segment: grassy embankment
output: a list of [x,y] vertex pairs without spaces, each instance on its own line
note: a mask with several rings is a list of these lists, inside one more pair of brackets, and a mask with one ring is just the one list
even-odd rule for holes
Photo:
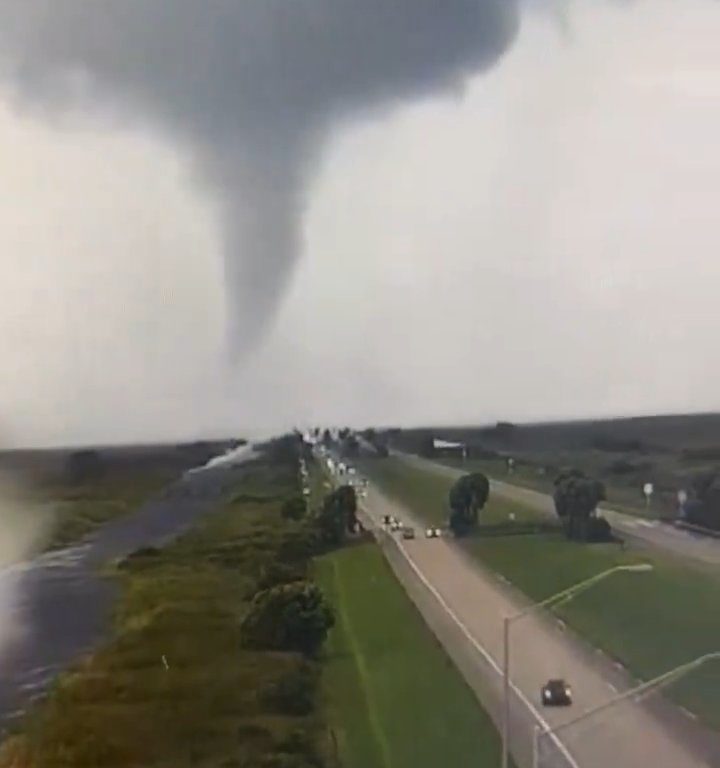
[[43,495],[51,500],[54,511],[51,536],[47,547],[52,549],[67,546],[84,538],[105,523],[130,513],[156,494],[177,477],[173,472],[160,468],[138,466],[124,471],[112,471],[102,477],[81,482],[56,482],[43,489]]
[[61,449],[0,451],[0,470],[19,482],[21,488],[37,506],[39,521],[48,531],[43,543],[48,550],[64,547],[83,539],[105,523],[128,514],[163,490],[167,485],[180,478],[186,469],[204,464],[210,457],[223,452],[231,445],[231,440],[174,445],[132,446],[77,450]]
[[[639,678],[648,679],[705,653],[718,650],[720,634],[720,573],[712,569],[702,569],[660,554],[625,550],[616,544],[583,545],[566,540],[559,529],[521,536],[508,524],[506,533],[519,535],[475,536],[464,541],[462,545],[489,568],[503,575],[533,600],[543,599],[585,578],[617,565],[641,560],[653,562],[654,571],[644,574],[618,574],[556,610],[571,626],[595,645],[621,661]],[[395,459],[367,462],[366,469],[379,486],[426,520],[437,522],[442,520],[451,479],[415,468]],[[720,727],[720,665],[710,665],[675,685],[668,693],[715,727]],[[515,509],[518,520],[535,513],[514,502],[491,497],[481,519],[490,521]]]
[[499,762],[499,739],[492,722],[479,706],[474,696],[426,628],[421,618],[390,570],[379,549],[372,543],[335,552],[318,560],[319,579],[337,607],[337,625],[331,634],[325,680],[332,721],[335,721],[343,768],[434,768],[440,765],[457,768],[468,765],[493,766]]
[[131,555],[119,571],[123,595],[116,611],[113,640],[61,677],[50,693],[20,724],[17,733],[0,749],[0,766],[7,768],[123,768],[129,765],[220,768],[290,768],[337,767],[339,750],[345,767],[390,768],[438,763],[415,761],[419,743],[427,756],[459,756],[442,764],[461,766],[487,753],[490,767],[497,753],[497,735],[468,689],[433,640],[371,543],[321,557],[317,573],[331,596],[337,615],[337,626],[324,659],[308,661],[297,654],[242,649],[240,625],[251,598],[274,563],[291,561],[301,571],[309,566],[307,526],[281,518],[282,499],[298,490],[296,464],[262,461],[243,470],[233,500],[167,548]]
[[293,489],[294,469],[255,466],[241,481],[236,500],[206,519],[200,526],[165,549],[129,558],[120,573],[124,593],[116,612],[114,637],[107,645],[60,678],[48,697],[21,724],[21,734],[6,743],[0,765],[40,768],[125,768],[130,765],[157,766],[220,766],[230,768],[248,765],[309,767],[328,745],[313,687],[319,668],[296,654],[242,650],[239,625],[267,565],[278,560],[296,559],[304,539],[299,524],[288,523],[279,516],[280,497]]
[[[440,457],[436,461],[447,466],[469,472],[479,471],[496,480],[541,492],[550,495],[554,492],[553,481],[559,471],[555,469],[540,475],[537,466],[518,461],[513,469],[512,475],[508,473],[507,465],[504,459],[471,459],[465,460],[448,457]],[[669,513],[666,505],[661,508],[653,501],[648,507],[644,501],[640,490],[645,480],[639,479],[637,488],[631,488],[626,485],[617,485],[605,478],[604,482],[608,500],[601,503],[599,508],[608,508],[641,517],[667,517]],[[599,476],[586,461],[583,468],[592,476]],[[569,466],[584,463],[568,459],[563,463]]]

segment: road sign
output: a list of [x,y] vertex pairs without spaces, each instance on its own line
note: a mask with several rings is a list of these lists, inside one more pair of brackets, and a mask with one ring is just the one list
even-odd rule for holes
[[686,491],[684,490],[679,490],[677,496],[678,501],[680,505],[680,506],[684,506],[688,500],[688,495]]
[[650,506],[651,497],[654,491],[654,487],[652,483],[646,483],[643,488],[643,492],[646,498],[646,507]]

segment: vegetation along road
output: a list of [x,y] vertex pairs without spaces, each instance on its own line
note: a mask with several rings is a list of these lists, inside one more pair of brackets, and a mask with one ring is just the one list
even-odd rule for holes
[[[624,536],[683,557],[691,558],[699,562],[720,565],[720,539],[710,537],[676,528],[672,525],[658,520],[649,520],[612,509],[605,508],[602,513],[614,529]],[[531,508],[552,519],[556,518],[552,497],[539,491],[491,478],[491,486],[493,493]],[[394,454],[408,463],[456,480],[465,472],[461,469],[407,454]]]

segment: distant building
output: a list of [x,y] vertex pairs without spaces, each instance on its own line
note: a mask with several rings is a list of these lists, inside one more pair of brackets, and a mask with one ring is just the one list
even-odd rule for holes
[[452,442],[443,440],[433,439],[434,454],[437,456],[442,456],[466,458],[467,454],[467,447],[465,443],[459,442]]

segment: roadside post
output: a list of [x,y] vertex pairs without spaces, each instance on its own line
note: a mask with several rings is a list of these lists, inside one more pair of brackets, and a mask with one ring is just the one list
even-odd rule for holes
[[686,511],[685,506],[688,500],[688,495],[686,491],[681,489],[679,490],[677,495],[678,507],[678,515],[679,519],[684,520],[686,516]]
[[643,492],[645,496],[646,502],[646,509],[650,507],[651,498],[654,492],[654,485],[648,481],[643,488]]

